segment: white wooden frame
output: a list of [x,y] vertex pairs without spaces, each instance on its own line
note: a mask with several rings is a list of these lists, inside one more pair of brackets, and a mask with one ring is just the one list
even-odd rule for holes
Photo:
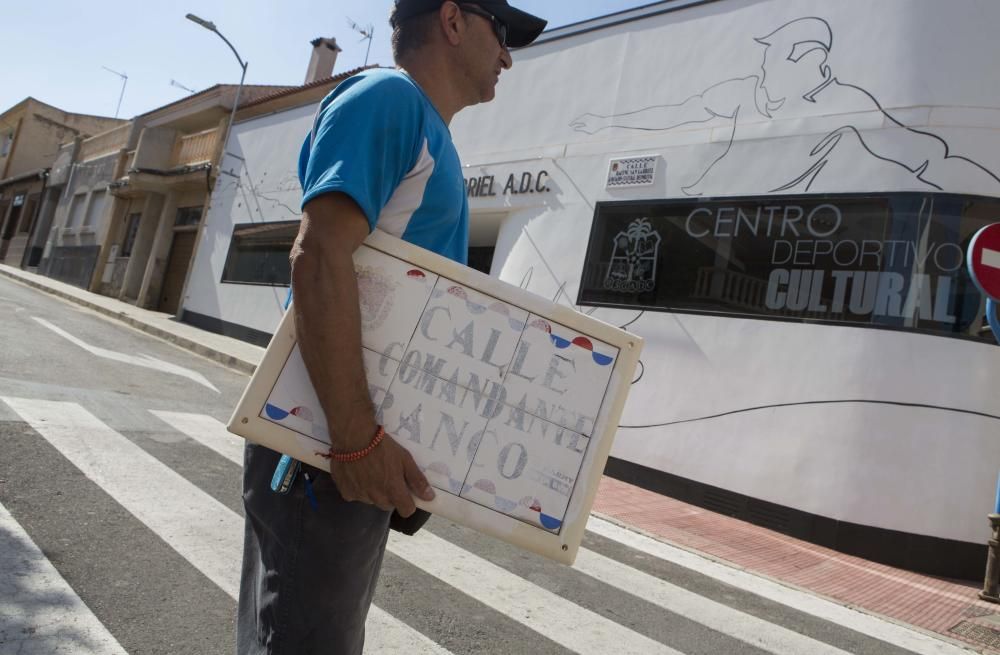
[[[641,338],[508,284],[376,230],[365,242],[364,246],[432,272],[443,278],[565,327],[619,349],[605,393],[591,431],[578,476],[573,483],[564,517],[556,533],[451,493],[439,491],[432,502],[416,501],[419,507],[526,549],[567,564],[572,564],[578,550],[639,358],[642,347]],[[266,403],[296,343],[293,311],[285,315],[262,360],[238,404],[228,427],[231,432],[325,470],[329,463],[319,455],[321,442],[262,417]]]

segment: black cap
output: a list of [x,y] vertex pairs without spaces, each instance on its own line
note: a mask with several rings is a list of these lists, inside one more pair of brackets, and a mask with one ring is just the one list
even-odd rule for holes
[[[453,0],[458,4],[473,4],[478,6],[493,15],[508,26],[507,45],[514,48],[527,46],[537,38],[547,25],[547,21],[510,6],[506,0],[478,0],[467,2],[460,2]],[[433,11],[439,8],[446,0],[395,0],[395,19],[397,23],[417,15]]]

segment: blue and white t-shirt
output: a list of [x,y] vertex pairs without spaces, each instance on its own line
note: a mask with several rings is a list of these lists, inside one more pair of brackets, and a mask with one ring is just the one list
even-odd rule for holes
[[378,229],[464,264],[467,260],[468,236],[468,207],[461,165],[447,126],[429,99],[414,81],[402,72],[382,69],[363,72],[344,81],[321,102],[313,127],[302,148],[299,163],[299,177],[303,192],[302,206],[323,193],[342,192],[354,199],[366,216],[371,230]]

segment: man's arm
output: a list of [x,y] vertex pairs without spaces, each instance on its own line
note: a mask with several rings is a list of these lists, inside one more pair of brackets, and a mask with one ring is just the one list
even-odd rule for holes
[[729,80],[710,87],[700,94],[693,96],[678,104],[658,105],[634,111],[608,116],[585,114],[573,120],[570,125],[574,130],[591,134],[613,127],[633,130],[662,131],[693,123],[704,123],[719,117],[732,118],[740,105],[749,103],[753,107],[757,77]]
[[[301,228],[290,255],[297,339],[304,362],[325,414],[333,447],[337,451],[353,451],[365,448],[373,437],[377,426],[363,366],[359,298],[352,255],[368,235],[369,227],[364,213],[350,197],[340,192],[317,196],[304,207]],[[435,497],[432,489],[408,452],[388,436],[367,456],[353,463],[331,462],[330,472],[345,500],[366,502],[387,510],[396,509],[404,517],[416,511],[411,491],[426,501]]]

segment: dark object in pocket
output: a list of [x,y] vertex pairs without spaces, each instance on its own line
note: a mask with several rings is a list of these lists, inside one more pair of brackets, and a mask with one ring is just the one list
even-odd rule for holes
[[421,509],[417,508],[413,514],[408,517],[404,517],[394,510],[390,518],[390,529],[397,531],[409,536],[414,535],[427,521],[431,517],[431,513]]

